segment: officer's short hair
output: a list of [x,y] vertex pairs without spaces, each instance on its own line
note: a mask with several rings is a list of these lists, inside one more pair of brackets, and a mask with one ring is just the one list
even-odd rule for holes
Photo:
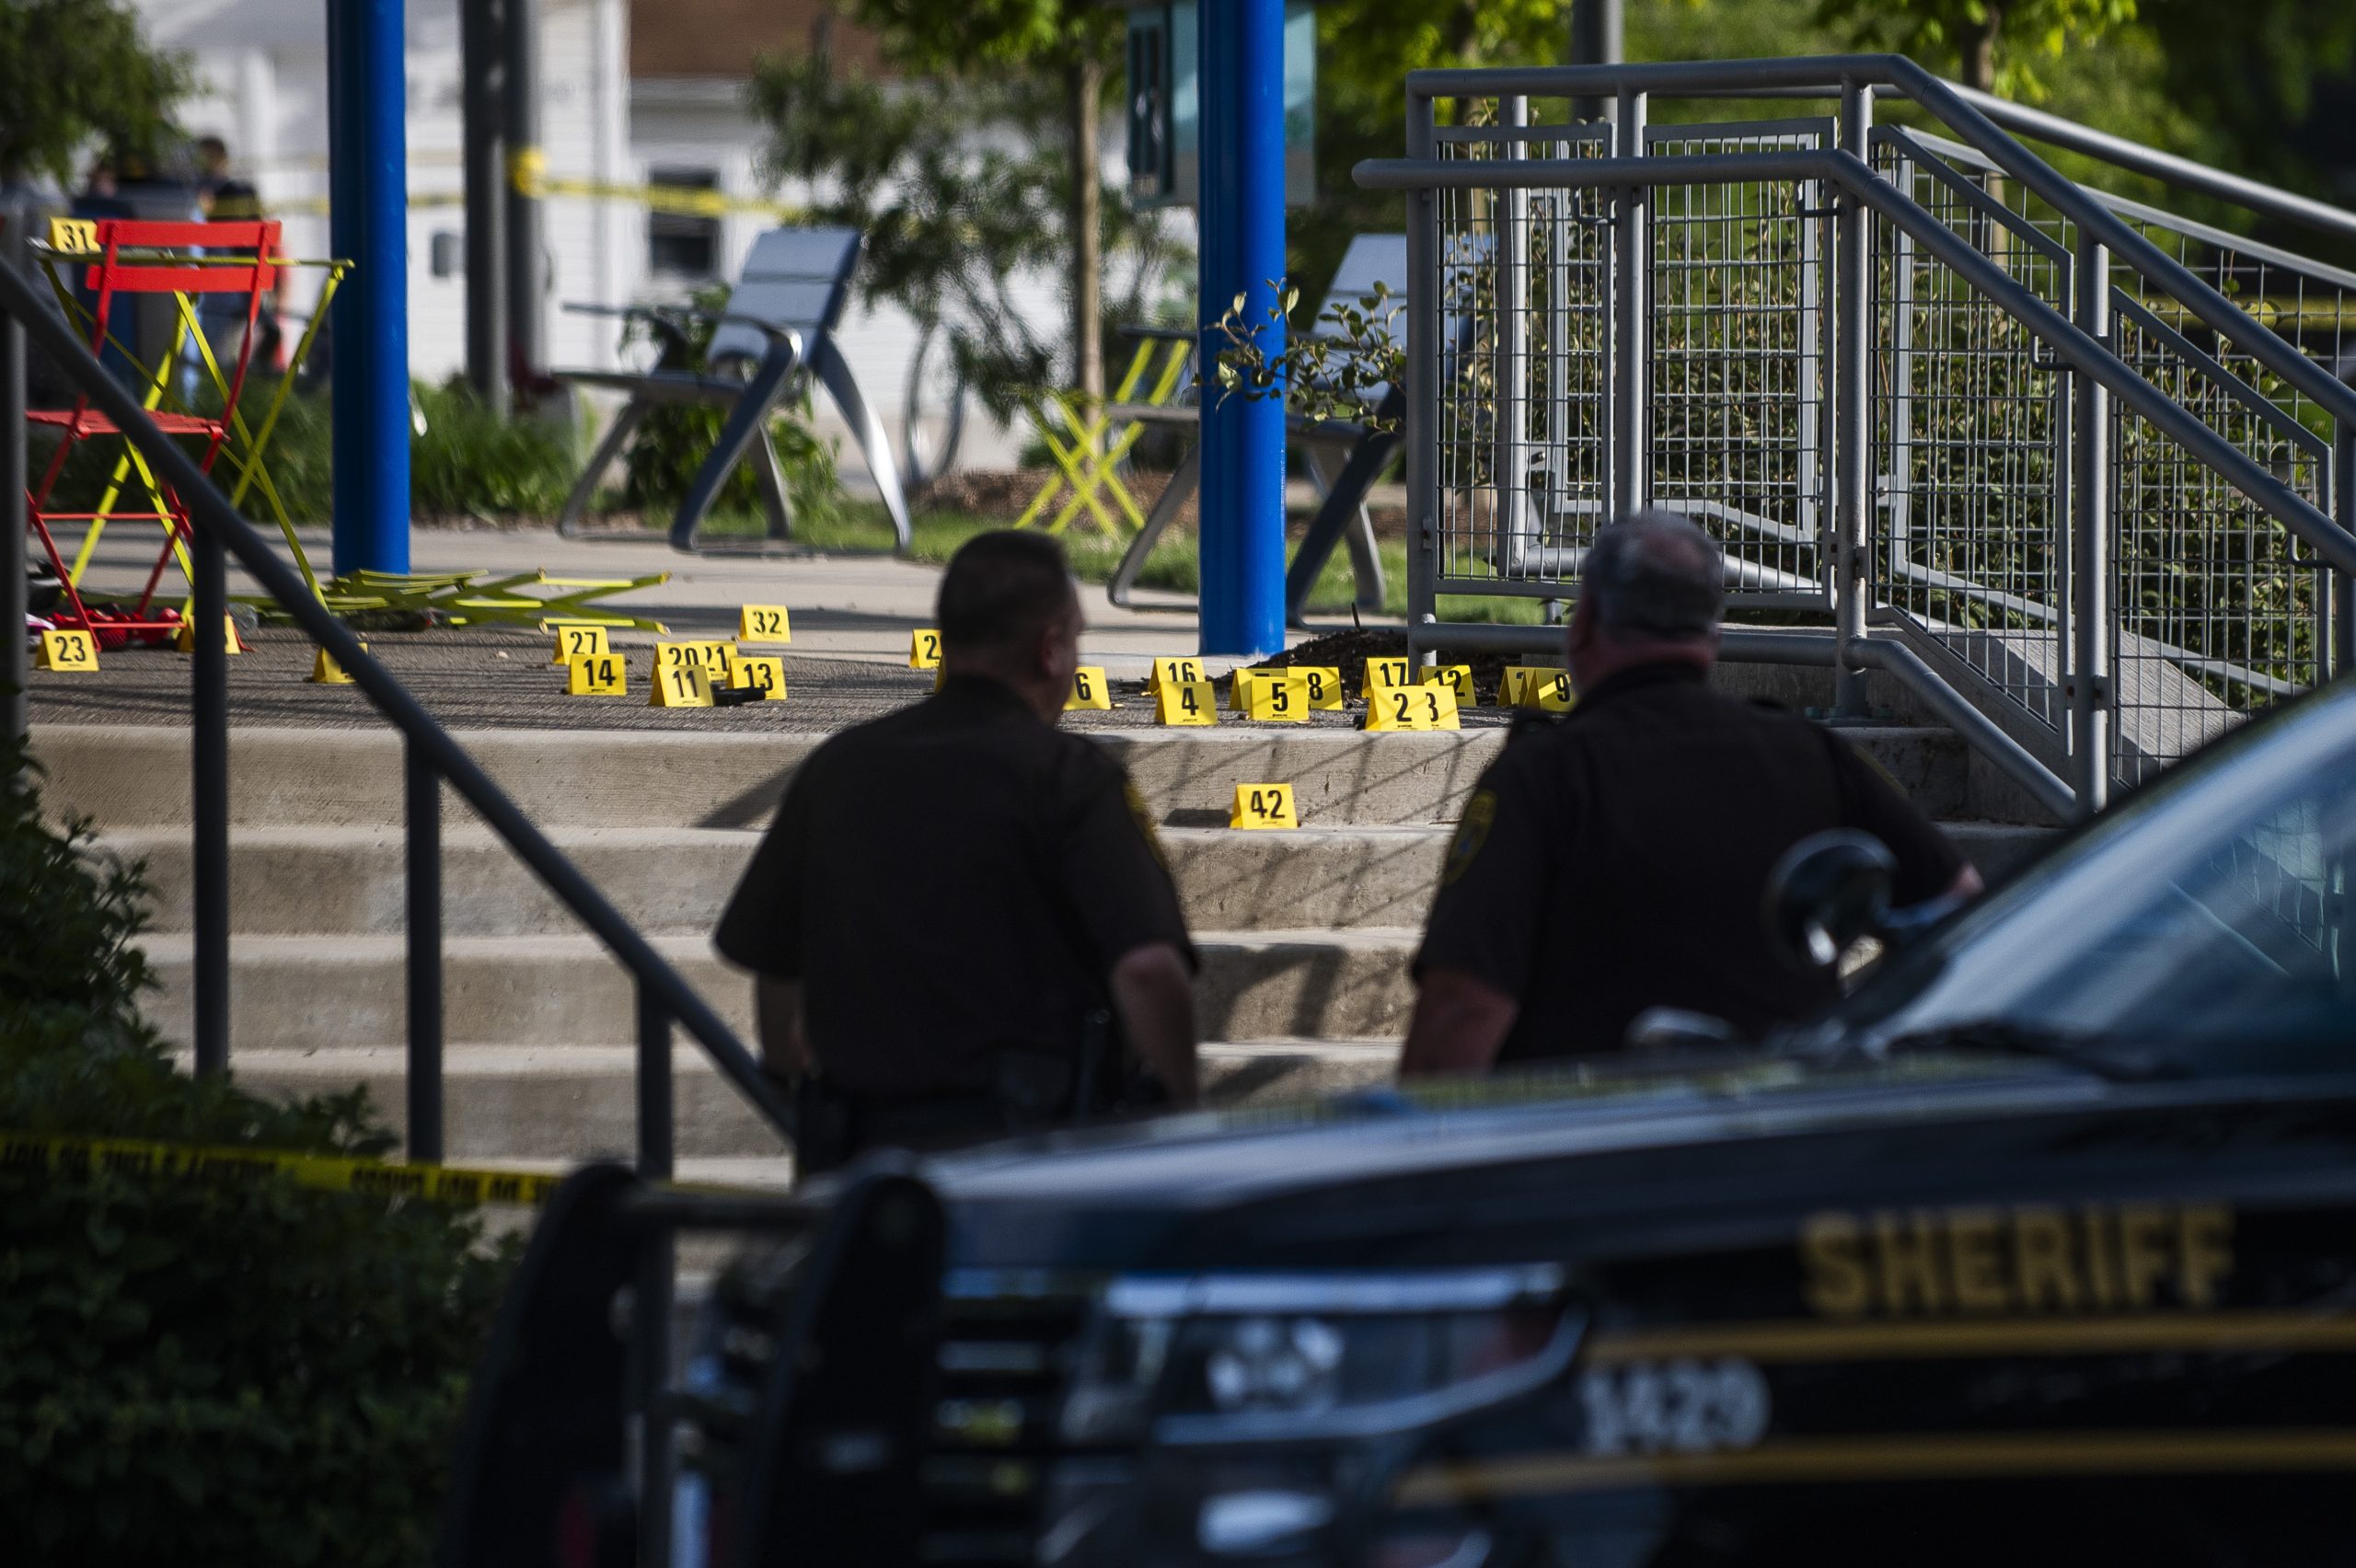
[[1075,593],[1068,565],[1060,543],[1049,536],[1029,531],[998,530],[975,535],[953,553],[940,585],[936,616],[944,649],[977,649],[1015,646],[1031,641],[1075,603]]
[[1581,571],[1581,589],[1599,625],[1606,629],[1639,632],[1667,639],[1699,640],[1714,635],[1722,617],[1724,599],[1723,561],[1718,548],[1701,528],[1684,515],[1661,510],[1642,511],[1600,530],[1587,553]]

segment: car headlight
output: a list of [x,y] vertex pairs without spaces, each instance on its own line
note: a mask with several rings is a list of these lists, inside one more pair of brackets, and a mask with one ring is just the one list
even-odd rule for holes
[[1425,1425],[1539,1386],[1567,1367],[1576,1346],[1576,1322],[1564,1309],[1562,1271],[1553,1265],[1368,1273],[1124,1277],[1110,1286],[1062,1412],[1065,1440],[1077,1445],[1135,1443],[1149,1435],[1164,1446],[1369,1437]]

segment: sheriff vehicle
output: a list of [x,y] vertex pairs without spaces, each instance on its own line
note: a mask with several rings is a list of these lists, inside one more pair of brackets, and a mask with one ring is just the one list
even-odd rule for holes
[[[2247,727],[2071,835],[2024,874],[1908,942],[1878,917],[1873,847],[1836,841],[1791,864],[1771,915],[1795,948],[1822,963],[1877,922],[1894,943],[1877,973],[1822,1022],[1738,1052],[1665,1049],[1546,1075],[1103,1128],[914,1165],[871,1164],[809,1189],[715,1286],[675,1410],[685,1452],[668,1533],[679,1562],[1156,1568],[1177,1564],[1561,1565],[2301,1564],[2356,1562],[2356,701],[2345,682]],[[496,1497],[525,1540],[572,1501],[623,1495],[620,1442],[544,1445],[524,1486],[513,1431],[561,1429],[493,1360],[452,1524],[457,1562]],[[536,1242],[535,1278],[607,1248],[619,1282],[652,1196],[614,1170],[586,1174]],[[580,1431],[625,1429],[620,1377],[570,1385]],[[503,1355],[528,1342],[529,1309],[514,1305]]]

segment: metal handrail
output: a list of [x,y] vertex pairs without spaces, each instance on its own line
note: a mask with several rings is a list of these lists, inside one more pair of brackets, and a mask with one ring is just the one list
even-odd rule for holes
[[1737,61],[1542,67],[1431,68],[1409,73],[1406,86],[1410,101],[1449,97],[1531,95],[1557,98],[1600,97],[1616,92],[1742,95],[1750,91],[1812,92],[1831,96],[1848,88],[1889,88],[1914,101],[2127,264],[2160,282],[2200,319],[2289,382],[2349,427],[2356,428],[2356,389],[2351,389],[2083,191],[2002,127],[1958,88],[1904,56],[1887,53]]
[[1847,151],[1822,149],[1775,153],[1542,160],[1369,159],[1353,167],[1355,182],[1369,190],[1586,188],[1698,184],[1763,179],[1823,179],[1838,185],[1900,228],[2071,363],[2216,471],[2252,502],[2279,519],[2340,571],[2356,573],[2356,536],[2171,398],[2061,312],[2013,285],[2002,269]]
[[[411,1159],[441,1158],[440,1033],[439,780],[445,780],[635,978],[639,995],[640,1170],[648,1176],[669,1175],[672,1145],[669,1043],[673,1023],[682,1024],[742,1094],[790,1139],[791,1115],[735,1033],[412,695],[308,589],[194,463],[44,304],[16,267],[0,259],[0,315],[12,318],[59,365],[186,503],[192,518],[193,667],[195,1048],[200,1071],[225,1071],[228,1054],[228,778],[225,654],[217,629],[226,615],[225,548],[301,629],[347,673],[375,709],[405,736],[409,901]],[[22,407],[0,407],[0,439],[21,442],[26,421]],[[16,388],[0,385],[0,400],[14,403]]]

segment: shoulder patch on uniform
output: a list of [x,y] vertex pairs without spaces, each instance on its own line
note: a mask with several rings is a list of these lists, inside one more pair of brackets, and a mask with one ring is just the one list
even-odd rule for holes
[[1444,862],[1441,882],[1443,887],[1452,884],[1468,869],[1482,851],[1494,824],[1498,799],[1493,790],[1483,788],[1475,792],[1467,804]]
[[1125,776],[1122,782],[1124,798],[1129,812],[1156,860],[1167,870],[1168,862],[1159,840],[1157,824],[1146,801],[1133,780]]

